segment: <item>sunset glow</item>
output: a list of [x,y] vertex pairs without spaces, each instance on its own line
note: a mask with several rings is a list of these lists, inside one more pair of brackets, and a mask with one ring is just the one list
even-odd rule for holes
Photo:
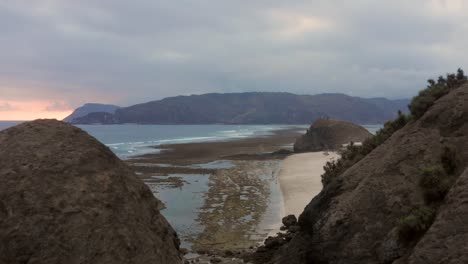
[[42,118],[48,118],[61,120],[67,116],[72,112],[72,109],[51,109],[53,103],[46,101],[0,101],[0,120],[32,120]]

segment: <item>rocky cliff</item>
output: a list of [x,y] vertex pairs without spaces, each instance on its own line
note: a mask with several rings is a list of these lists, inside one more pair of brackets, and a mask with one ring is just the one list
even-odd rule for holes
[[81,130],[62,122],[51,120],[39,120],[18,125],[0,132],[0,263],[10,264],[21,263],[113,263],[181,263],[178,247],[179,241],[175,232],[158,210],[160,203],[153,195],[147,186],[136,177],[133,172],[106,147]]
[[[415,103],[423,103],[430,107],[419,116],[415,116],[402,128],[397,131],[363,158],[327,183],[321,193],[312,200],[299,218],[300,233],[274,253],[271,263],[416,263],[468,263],[468,252],[466,248],[468,240],[468,200],[467,196],[468,172],[468,84],[454,89],[433,103],[428,103],[429,96],[445,94],[442,88],[451,86],[440,82],[429,90],[420,94]],[[466,82],[466,76],[459,80]]]
[[300,136],[296,141],[294,145],[294,151],[297,152],[313,151],[334,150],[340,149],[343,145],[352,142],[362,142],[373,135],[363,127],[352,123],[340,120],[325,118],[327,119],[320,119],[314,122],[307,131],[305,135]]

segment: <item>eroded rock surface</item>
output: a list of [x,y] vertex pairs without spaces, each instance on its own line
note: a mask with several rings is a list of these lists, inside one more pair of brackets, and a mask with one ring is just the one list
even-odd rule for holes
[[19,125],[0,132],[0,263],[71,263],[181,263],[179,248],[179,241],[175,232],[158,210],[159,202],[144,183],[135,176],[133,172],[106,147],[80,129],[55,120],[39,120]]

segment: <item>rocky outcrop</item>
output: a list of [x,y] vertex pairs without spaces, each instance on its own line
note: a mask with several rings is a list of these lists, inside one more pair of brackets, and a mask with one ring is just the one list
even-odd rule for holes
[[[313,199],[299,218],[300,232],[288,243],[277,250],[270,262],[294,264],[303,263],[458,263],[468,263],[468,253],[466,246],[468,239],[467,203],[468,171],[468,86],[466,85],[454,90],[441,98],[420,118],[407,124],[369,154],[326,185],[320,194]],[[437,188],[449,189],[446,197],[436,202],[429,202],[422,181],[427,170],[438,166],[442,167],[456,179],[451,182],[439,174],[428,183]],[[409,240],[405,240],[401,233],[405,224],[417,231]],[[423,217],[415,217],[414,211],[424,212],[427,206],[434,214],[423,213]]]
[[158,210],[160,203],[153,195],[147,186],[136,177],[133,172],[106,147],[81,130],[62,122],[51,120],[39,120],[18,125],[0,132],[0,263],[71,263],[181,263],[179,252],[179,241],[175,232]]
[[352,142],[361,142],[373,135],[363,127],[352,123],[340,120],[332,119],[326,119],[320,119],[314,122],[307,131],[305,135],[300,136],[296,141],[294,145],[294,151],[297,152],[317,151],[332,150],[338,150],[345,144]]

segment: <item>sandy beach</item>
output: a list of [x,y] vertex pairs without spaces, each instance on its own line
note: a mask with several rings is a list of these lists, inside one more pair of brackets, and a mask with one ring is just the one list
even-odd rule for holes
[[323,167],[327,162],[338,158],[338,154],[331,152],[311,152],[291,155],[285,159],[279,174],[279,181],[284,201],[284,211],[285,215],[293,214],[299,216],[305,207],[311,200],[316,195],[322,190],[321,176],[324,172]]

